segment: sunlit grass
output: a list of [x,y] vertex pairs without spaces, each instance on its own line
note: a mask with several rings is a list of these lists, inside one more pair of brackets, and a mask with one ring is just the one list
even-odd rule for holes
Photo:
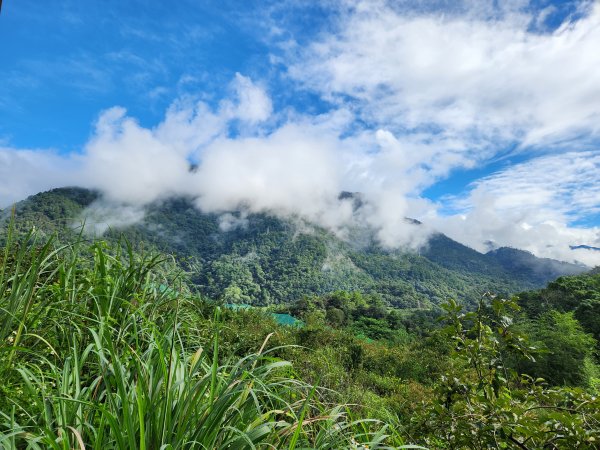
[[355,419],[344,405],[327,406],[320,401],[320,389],[298,380],[290,363],[276,357],[267,340],[253,353],[241,358],[226,358],[221,355],[220,329],[222,325],[218,307],[210,323],[211,345],[205,348],[194,338],[198,305],[176,273],[164,269],[164,259],[158,256],[135,254],[127,244],[111,247],[101,242],[59,247],[51,239],[39,243],[34,232],[18,239],[9,234],[0,262],[0,374],[2,381],[0,395],[0,449],[30,448],[147,449],[197,448],[201,449],[288,448],[387,448],[403,443],[397,432],[378,421]]

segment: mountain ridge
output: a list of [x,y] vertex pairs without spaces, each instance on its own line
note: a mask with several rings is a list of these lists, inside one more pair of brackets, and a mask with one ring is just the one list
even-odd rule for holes
[[[220,214],[199,212],[191,199],[175,198],[156,203],[146,208],[143,219],[124,227],[107,230],[106,237],[113,240],[122,235],[136,245],[150,246],[162,252],[174,254],[184,269],[191,271],[193,280],[202,294],[232,302],[263,304],[292,302],[305,295],[317,295],[338,290],[355,291],[378,295],[392,305],[405,308],[430,308],[449,298],[461,298],[473,304],[486,290],[508,295],[541,286],[561,275],[584,272],[583,267],[551,260],[545,260],[515,249],[498,250],[484,254],[459,243],[440,233],[431,235],[427,246],[417,252],[384,249],[368,238],[362,248],[340,239],[329,231],[304,221],[286,219],[263,213],[256,215],[234,210]],[[57,233],[62,240],[70,240],[75,233],[74,226],[102,198],[98,192],[80,188],[59,188],[31,196],[15,205],[18,228],[23,231],[34,225],[45,233]],[[10,210],[5,210],[0,216],[7,218]]]

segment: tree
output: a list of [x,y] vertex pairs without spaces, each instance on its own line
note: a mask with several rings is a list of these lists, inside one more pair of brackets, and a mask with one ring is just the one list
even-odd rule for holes
[[[519,376],[507,366],[506,361],[515,354],[531,358],[531,347],[513,322],[512,317],[519,308],[515,300],[506,300],[487,296],[480,302],[476,311],[464,313],[461,306],[452,300],[444,305],[447,337],[456,344],[447,372],[436,387],[434,400],[424,406],[422,414],[414,421],[417,426],[410,432],[430,436],[429,445],[438,448],[517,448],[522,449],[595,448],[600,421],[600,400],[580,389],[562,388],[548,389],[542,380],[535,380],[528,376]],[[574,329],[569,317],[556,316],[553,322],[559,324],[562,331]]]
[[592,362],[596,341],[591,335],[584,332],[581,325],[574,316],[574,312],[562,313],[555,311],[548,311],[535,321],[529,323],[525,328],[530,335],[530,339],[539,350],[534,361],[525,361],[521,360],[517,367],[519,371],[527,373],[534,377],[541,377],[551,384],[556,385],[583,386],[589,384],[589,374],[587,369]]

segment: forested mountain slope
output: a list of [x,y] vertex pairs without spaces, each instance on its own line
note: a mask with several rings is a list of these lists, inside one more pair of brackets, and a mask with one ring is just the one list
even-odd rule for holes
[[[540,259],[530,254],[512,249],[502,249],[484,255],[441,234],[433,235],[428,245],[419,252],[383,249],[373,242],[360,248],[352,246],[325,230],[298,219],[283,219],[267,214],[244,214],[236,211],[225,214],[208,214],[200,212],[189,199],[179,198],[155,204],[147,208],[144,219],[132,225],[107,231],[106,238],[115,239],[123,235],[135,245],[151,246],[161,251],[174,254],[182,265],[193,272],[192,278],[203,294],[229,302],[264,304],[292,302],[305,295],[320,294],[340,290],[377,294],[392,305],[405,308],[428,308],[450,298],[460,298],[472,303],[487,291],[506,294],[539,287],[560,275],[577,273],[586,269],[576,265]],[[91,219],[87,214],[87,208],[100,198],[98,193],[80,188],[61,188],[32,196],[16,205],[16,220],[18,229],[27,230],[32,225],[47,233],[58,233],[60,239],[71,240],[78,233],[77,225],[86,219],[89,228]],[[9,209],[0,214],[6,224],[10,215]]]
[[561,277],[550,283],[543,289],[535,291],[530,291],[519,294],[520,303],[527,314],[535,319],[541,316],[547,311],[554,310],[563,313],[572,313],[581,324],[584,330],[592,335],[600,343],[600,273],[597,269],[588,273],[576,276],[569,276]]
[[576,275],[590,269],[582,265],[578,265],[546,258],[539,258],[527,251],[506,247],[501,247],[483,254],[455,241],[444,235],[437,233],[430,238],[428,244],[420,253],[432,261],[444,267],[464,273],[472,273],[490,276],[506,281],[516,281],[533,286],[540,286],[563,275]]

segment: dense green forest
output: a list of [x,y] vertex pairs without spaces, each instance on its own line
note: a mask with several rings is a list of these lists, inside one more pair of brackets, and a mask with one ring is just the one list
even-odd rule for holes
[[[519,308],[519,300],[484,295],[473,308],[466,309],[459,300],[443,302],[439,312],[424,310],[415,316],[391,307],[378,294],[340,291],[324,295],[307,295],[290,304],[267,308],[228,308],[221,300],[204,297],[192,280],[197,272],[183,272],[172,258],[134,250],[126,241],[115,242],[78,240],[68,244],[31,233],[12,236],[9,228],[0,260],[0,448],[53,448],[57,449],[244,448],[400,448],[411,445],[438,449],[481,448],[596,448],[600,434],[600,408],[597,357],[597,325],[577,321],[578,308],[597,305],[600,274],[561,278],[540,291],[523,294],[524,308]],[[288,312],[303,320],[299,326],[279,326],[271,311]]]
[[[269,214],[246,214],[240,211],[221,214],[201,213],[189,199],[180,198],[157,203],[147,208],[144,219],[128,226],[108,230],[102,238],[114,242],[124,235],[134,246],[174,255],[181,267],[193,273],[192,281],[204,295],[227,302],[266,305],[294,302],[306,295],[322,295],[340,290],[376,294],[386,303],[400,308],[425,309],[435,308],[450,298],[459,298],[474,306],[485,291],[506,295],[540,287],[559,276],[581,273],[586,267],[538,258],[519,250],[504,248],[484,255],[440,234],[433,235],[427,246],[419,251],[381,248],[367,231],[360,230],[360,245],[341,240],[325,230],[296,218],[283,219]],[[62,188],[36,195],[16,205],[17,229],[27,231],[32,225],[49,236],[56,232],[60,241],[68,242],[77,236],[81,224],[85,222],[87,231],[94,231],[97,221],[107,219],[95,217],[93,205],[100,199],[98,193],[78,188]],[[5,227],[9,220],[10,209],[3,213]],[[421,226],[418,222],[412,221],[413,226]]]

